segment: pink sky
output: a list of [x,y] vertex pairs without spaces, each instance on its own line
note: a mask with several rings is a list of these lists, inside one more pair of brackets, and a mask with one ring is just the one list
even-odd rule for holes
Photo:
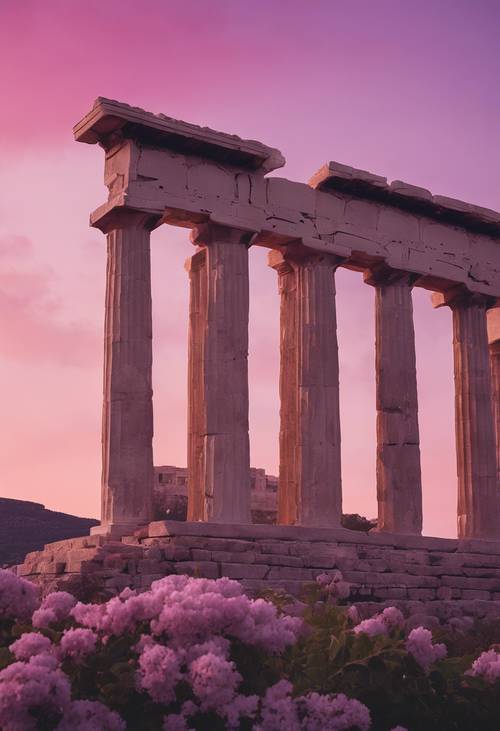
[[[96,517],[99,505],[101,376],[105,259],[104,235],[88,227],[88,213],[105,199],[102,150],[72,142],[71,126],[87,112],[96,96],[103,95],[279,147],[288,163],[280,175],[303,181],[330,158],[488,207],[500,208],[500,155],[498,146],[500,57],[500,6],[496,0],[421,0],[416,4],[399,0],[286,0],[111,0],[80,3],[63,0],[0,0],[0,90],[3,106],[0,124],[0,393],[3,416],[0,435],[0,495],[44,502],[50,508]],[[371,516],[376,513],[375,484],[374,326],[373,293],[358,274],[342,271],[337,275],[343,441],[344,508]],[[456,492],[450,312],[431,309],[429,293],[419,290],[414,294],[426,534],[455,535]],[[187,281],[182,262],[193,252],[185,230],[163,227],[153,235],[155,463],[186,464]],[[265,250],[251,250],[250,390],[252,463],[276,473],[278,420],[278,301],[275,273],[267,268]]]

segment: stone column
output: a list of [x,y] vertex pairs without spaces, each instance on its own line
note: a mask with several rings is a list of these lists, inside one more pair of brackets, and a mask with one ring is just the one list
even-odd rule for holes
[[204,386],[204,350],[207,315],[207,288],[206,249],[201,249],[186,261],[185,267],[188,272],[190,285],[189,317],[188,366],[188,503],[187,521],[206,521],[205,508],[205,478],[204,445],[205,441]]
[[[249,308],[248,253],[249,234],[236,229],[206,223],[193,231],[192,241],[205,248],[206,263],[204,267],[206,282],[206,312],[203,326],[200,322],[191,332],[193,337],[199,332],[202,344],[192,343],[190,352],[202,361],[202,378],[198,375],[201,369],[190,363],[189,402],[194,410],[190,414],[190,423],[202,426],[203,456],[194,456],[200,444],[199,436],[191,441],[189,470],[196,474],[203,468],[203,510],[200,494],[188,514],[208,521],[226,523],[250,523],[250,471],[248,405],[248,330]],[[193,484],[193,490],[200,492],[200,484]],[[201,390],[197,391],[196,379],[201,382]]]
[[447,304],[452,308],[455,388],[456,438],[458,485],[458,535],[462,538],[500,539],[500,494],[497,483],[495,431],[493,417],[491,376],[489,358],[486,312],[491,303],[490,298],[459,289],[432,298],[437,306]]
[[377,475],[378,530],[398,533],[421,534],[422,526],[422,495],[418,411],[415,342],[411,288],[413,279],[411,275],[383,268],[371,271],[365,275],[365,281],[375,286],[376,340]]
[[102,441],[102,507],[100,532],[123,533],[149,521],[152,513],[153,464],[152,442],[153,430],[152,381],[152,317],[150,255],[150,219],[142,213],[124,212],[115,216],[105,229],[108,242],[104,350],[104,377]]
[[334,272],[340,261],[337,257],[322,255],[305,255],[300,257],[287,257],[284,263],[272,258],[269,264],[278,269],[281,281],[281,390],[280,471],[280,521],[312,526],[340,527],[342,508],[340,442],[338,346],[337,341]]
[[494,419],[496,438],[497,472],[497,482],[500,487],[500,308],[494,308],[487,311],[488,338],[489,340],[490,365],[492,384],[492,394]]
[[269,253],[268,264],[277,271],[280,297],[280,377],[279,384],[280,406],[279,463],[279,472],[277,504],[278,524],[294,524],[298,522],[298,508],[299,498],[297,476],[298,425],[297,340],[297,287],[295,270],[279,251],[274,250]]

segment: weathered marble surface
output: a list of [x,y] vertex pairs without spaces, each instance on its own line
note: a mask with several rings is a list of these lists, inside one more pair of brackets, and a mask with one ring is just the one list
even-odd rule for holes
[[420,534],[422,529],[422,498],[415,342],[411,289],[412,275],[377,269],[366,274],[365,281],[375,286],[375,295],[377,444],[377,477],[378,521],[379,530],[406,533]]
[[250,509],[250,480],[248,368],[248,331],[249,309],[248,254],[246,233],[220,226],[204,225],[193,231],[193,241],[205,249],[194,256],[200,257],[196,277],[191,283],[199,292],[200,301],[191,299],[191,304],[197,309],[193,314],[189,357],[194,359],[189,368],[189,403],[191,435],[188,442],[189,469],[192,473],[189,495],[194,499],[193,508],[188,511],[197,519],[220,522],[251,522]]
[[152,382],[152,320],[149,217],[137,213],[116,217],[108,234],[108,257],[106,291],[104,348],[104,381],[102,439],[102,502],[101,527],[93,530],[121,532],[152,518],[153,459],[152,447],[153,429]]
[[342,508],[339,395],[339,373],[334,272],[340,260],[336,257],[317,255],[290,256],[284,260],[274,253],[269,260],[281,279],[281,362],[280,391],[281,399],[279,511],[279,522],[303,525],[340,527]]
[[494,406],[487,324],[487,309],[492,303],[490,299],[479,295],[471,295],[456,287],[443,295],[433,295],[434,306],[450,305],[453,315],[453,350],[454,354],[456,445],[458,484],[458,533],[460,537],[470,537],[500,539],[500,491],[497,476],[497,449],[494,419]]

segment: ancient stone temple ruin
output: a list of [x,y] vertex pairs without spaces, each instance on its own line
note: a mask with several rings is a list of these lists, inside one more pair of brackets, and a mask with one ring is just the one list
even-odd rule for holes
[[[91,224],[106,233],[108,250],[105,320],[102,503],[101,525],[93,536],[73,545],[47,547],[44,558],[33,554],[22,568],[24,574],[56,576],[78,572],[83,566],[103,575],[108,587],[143,586],[164,573],[195,569],[205,576],[225,575],[245,580],[250,588],[263,584],[284,585],[291,591],[324,569],[341,568],[352,585],[354,598],[429,601],[474,599],[489,602],[500,597],[500,498],[498,475],[500,395],[500,326],[493,313],[488,343],[488,312],[500,298],[500,214],[496,212],[334,162],[327,163],[305,184],[268,174],[285,164],[279,150],[101,98],[74,129],[76,141],[102,146],[108,198],[91,216]],[[153,476],[152,319],[151,315],[150,234],[162,224],[187,227],[195,249],[186,266],[190,289],[188,387],[188,522],[151,521]],[[375,289],[378,530],[365,536],[342,529],[341,434],[335,292],[335,272],[340,266],[355,270]],[[458,488],[458,540],[422,538],[422,500],[412,287],[430,290],[435,306],[452,308]],[[248,250],[251,245],[269,248],[269,265],[275,270],[280,301],[280,457],[277,526],[251,526],[247,364],[249,307]],[[129,562],[127,572],[115,557],[121,552]]]

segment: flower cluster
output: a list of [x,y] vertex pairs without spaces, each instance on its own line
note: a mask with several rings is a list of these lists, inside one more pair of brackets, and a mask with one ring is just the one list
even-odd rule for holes
[[40,631],[26,632],[10,644],[9,649],[15,661],[0,673],[0,727],[5,731],[35,728],[37,716],[52,720],[51,729],[90,731],[97,729],[121,730],[125,726],[120,716],[99,702],[82,700],[71,702],[71,683],[67,673],[104,647],[112,637],[133,636],[139,627],[146,630],[135,647],[137,662],[135,674],[137,689],[149,695],[152,701],[166,707],[176,702],[176,689],[181,680],[191,690],[192,698],[184,703],[180,711],[165,716],[165,728],[174,731],[189,729],[188,720],[202,713],[214,713],[224,720],[228,729],[237,728],[242,717],[253,718],[258,711],[260,699],[255,695],[242,695],[239,690],[243,679],[230,655],[232,641],[236,640],[278,654],[297,641],[303,625],[301,618],[280,614],[273,604],[262,599],[252,600],[245,595],[240,584],[229,579],[209,580],[173,575],[153,583],[151,589],[140,594],[129,589],[104,604],[77,603],[74,597],[66,592],[56,592],[47,596],[40,605],[33,585],[9,572],[2,572],[0,597],[3,616],[26,620],[32,615],[32,625],[45,632],[53,625],[67,624],[60,635],[61,627],[52,636],[60,639],[54,642]]
[[83,628],[71,628],[64,631],[63,635],[60,641],[59,650],[59,654],[61,658],[70,658],[77,663],[83,662],[87,656],[91,654],[95,651],[98,639],[97,635],[91,630]]
[[409,633],[406,643],[406,649],[415,659],[422,668],[427,671],[432,664],[439,660],[443,659],[447,654],[447,650],[445,645],[441,643],[433,644],[431,631],[423,627],[417,627]]
[[124,722],[116,712],[112,711],[106,706],[98,701],[77,700],[68,704],[63,718],[57,726],[55,731],[125,731],[126,726]]
[[78,603],[71,611],[73,618],[82,625],[108,635],[117,635],[134,630],[140,622],[149,622],[153,635],[167,637],[171,643],[181,647],[203,641],[222,633],[252,645],[260,646],[275,652],[280,652],[296,641],[302,622],[298,617],[280,616],[274,605],[262,599],[252,600],[245,595],[240,583],[225,578],[216,580],[192,578],[180,575],[170,575],[153,583],[150,590],[140,594],[128,591],[102,605]]
[[482,653],[474,662],[467,674],[474,676],[483,677],[488,683],[492,683],[500,679],[500,653],[494,649],[491,649]]
[[339,570],[335,570],[330,573],[322,573],[316,577],[316,582],[328,595],[331,599],[335,600],[340,599],[340,600],[348,598],[350,594],[350,584],[344,580],[342,574]]
[[43,601],[39,608],[33,613],[32,622],[35,627],[40,628],[45,628],[52,624],[65,620],[69,616],[70,612],[76,603],[76,599],[72,595],[67,592],[61,591],[50,593]]
[[36,586],[8,570],[0,569],[0,619],[4,618],[18,620],[26,620],[30,618],[39,604],[38,593]]
[[61,672],[56,659],[51,655],[43,653],[33,655],[28,662],[15,662],[3,669],[0,673],[0,728],[4,731],[31,731],[37,729],[36,714],[42,714],[46,718],[59,719],[65,708],[69,707],[71,693],[70,682],[66,675]]
[[[311,591],[311,610],[287,614],[282,603],[247,597],[239,583],[228,579],[210,580],[171,575],[153,583],[150,589],[141,593],[128,589],[103,604],[82,603],[66,592],[55,592],[39,602],[36,589],[28,582],[5,570],[0,573],[0,729],[4,731],[30,731],[43,728],[59,731],[125,731],[127,723],[167,731],[191,731],[195,728],[251,729],[258,731],[369,731],[372,723],[369,710],[362,701],[370,696],[354,671],[347,684],[342,684],[342,669],[347,662],[360,668],[377,650],[381,663],[400,657],[405,673],[418,675],[420,693],[426,682],[415,663],[407,663],[408,652],[425,672],[448,653],[444,644],[434,643],[430,630],[416,626],[405,639],[403,614],[393,606],[362,622],[355,607],[344,609],[329,601],[317,602],[318,591]],[[496,645],[479,656],[466,675],[484,678],[483,693],[495,692],[494,682],[500,679],[500,648]],[[343,653],[324,655],[326,684],[321,695],[309,683],[317,669],[318,643],[333,634]],[[332,599],[348,596],[346,586],[339,571],[319,576],[317,582]],[[389,728],[377,708],[372,708],[374,727]],[[401,716],[391,711],[391,718],[406,718],[404,707]],[[295,696],[294,686],[308,689]],[[450,670],[444,666],[435,668],[436,673]],[[352,693],[358,698],[347,697],[341,691]],[[353,639],[363,632],[363,642]],[[391,731],[407,731],[401,725]],[[292,654],[284,652],[295,644]]]
[[400,610],[394,607],[387,607],[382,612],[362,621],[354,627],[355,634],[364,633],[372,637],[378,635],[388,635],[392,629],[403,626],[404,618]]
[[368,731],[371,726],[370,714],[366,706],[354,699],[349,699],[343,694],[328,696],[312,693],[295,698],[291,697],[292,685],[288,681],[282,680],[268,690],[263,701],[261,714],[262,722],[255,727],[255,731],[276,731],[276,729],[287,729],[287,731],[347,731],[351,729],[359,729],[359,731]]

